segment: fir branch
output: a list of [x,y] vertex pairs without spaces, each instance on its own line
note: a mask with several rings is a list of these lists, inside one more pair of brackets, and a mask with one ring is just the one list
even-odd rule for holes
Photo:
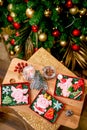
[[39,8],[41,9],[37,9],[33,16],[29,21],[29,24],[32,25],[37,25],[42,21],[43,13],[43,7]]

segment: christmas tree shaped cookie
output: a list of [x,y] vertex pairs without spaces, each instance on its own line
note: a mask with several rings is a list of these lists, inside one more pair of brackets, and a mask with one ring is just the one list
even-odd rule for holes
[[60,96],[65,97],[76,100],[81,100],[84,92],[84,79],[77,77],[73,77],[65,75],[59,74],[58,73],[55,87],[54,95],[55,93],[56,96]]
[[25,82],[27,83],[21,83],[7,84],[2,84],[1,87],[1,105],[4,106],[13,106],[18,105],[29,104],[30,102],[29,89],[30,91],[29,87],[29,83]]
[[40,91],[40,92],[37,96],[33,102],[30,106],[31,109],[42,117],[46,119],[52,123],[54,123],[57,119],[62,111],[64,107],[64,104],[63,103],[59,101],[49,93],[47,91],[44,90]]

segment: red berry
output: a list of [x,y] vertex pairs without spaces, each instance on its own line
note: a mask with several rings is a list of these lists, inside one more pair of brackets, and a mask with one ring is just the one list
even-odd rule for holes
[[11,39],[10,43],[11,45],[15,45],[15,39]]
[[20,23],[14,22],[13,23],[13,27],[18,30],[20,27],[21,26]]
[[20,66],[20,63],[16,64],[19,66]]
[[33,32],[37,32],[38,30],[38,26],[36,25],[34,25],[31,27]]
[[24,62],[21,62],[21,65],[24,66]]
[[28,63],[25,63],[25,66],[28,66]]
[[22,71],[18,70],[18,74],[19,73]]
[[79,29],[75,29],[72,31],[72,35],[78,37],[76,36],[80,36],[81,35],[81,31]]
[[17,69],[14,69],[14,72],[17,72]]
[[7,19],[9,22],[13,22],[13,18],[9,15],[8,14]]
[[77,51],[79,51],[80,47],[79,45],[75,44],[74,44],[71,46],[72,50]]
[[52,33],[53,36],[55,37],[59,37],[60,35],[60,34],[59,30],[55,29],[54,29]]
[[17,68],[19,67],[15,66],[16,69],[19,69]]

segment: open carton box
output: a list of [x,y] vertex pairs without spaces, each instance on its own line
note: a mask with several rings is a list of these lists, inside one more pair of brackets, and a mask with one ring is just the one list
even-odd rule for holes
[[65,105],[53,96],[48,92],[44,90],[41,90],[34,100],[31,104],[30,107],[31,109],[42,117],[48,120],[49,122],[54,123],[55,123],[55,122],[63,110]]
[[24,83],[21,82],[19,83],[14,83],[2,84],[1,87],[1,106],[12,106],[21,105],[25,105],[30,104],[30,90],[29,83],[27,82],[22,82]]
[[67,75],[59,74],[58,73],[56,80],[55,88],[54,93],[55,96],[65,97],[71,99],[81,101],[83,97],[84,91],[84,79],[79,77],[72,77]]

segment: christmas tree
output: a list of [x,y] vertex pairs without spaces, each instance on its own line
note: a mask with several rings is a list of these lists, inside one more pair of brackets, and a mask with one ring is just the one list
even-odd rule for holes
[[[9,44],[9,51],[10,55],[13,55],[18,54],[19,57],[27,59],[36,51],[41,47],[51,51],[52,54],[59,60],[63,62],[65,66],[66,66],[72,70],[74,70],[76,66],[80,66],[82,70],[83,69],[87,69],[87,19],[87,1],[85,0],[7,0],[7,2],[4,1],[4,4],[0,6],[2,7],[3,9],[5,4],[6,6],[5,14],[6,18],[4,20],[5,25],[9,27],[13,31],[12,36],[11,34],[5,44]],[[2,18],[2,20],[4,16],[3,14]]]

